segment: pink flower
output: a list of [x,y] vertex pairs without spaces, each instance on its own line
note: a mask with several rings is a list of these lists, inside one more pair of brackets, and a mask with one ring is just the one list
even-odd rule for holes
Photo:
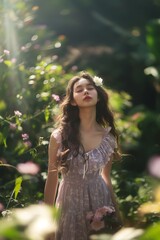
[[111,213],[115,212],[115,211],[114,207],[110,206],[105,206],[96,210],[101,213],[103,216],[107,214],[107,213],[111,214]]
[[52,93],[52,97],[56,102],[60,101],[60,99],[59,95],[53,94]]
[[26,148],[28,148],[32,146],[32,143],[29,141],[25,141],[24,144]]
[[14,123],[10,123],[9,127],[10,127],[11,130],[15,130],[16,128],[16,124]]
[[97,231],[105,227],[105,217],[108,213],[109,215],[111,214],[115,212],[115,211],[114,207],[110,206],[104,206],[102,207],[97,209],[94,213],[91,211],[87,213],[86,218],[86,219],[90,221],[90,225],[91,229]]
[[24,47],[23,45],[21,48],[22,51],[25,51],[26,49],[25,45]]
[[29,139],[29,135],[26,133],[25,133],[21,135],[23,140],[25,140]]
[[58,56],[57,55],[53,55],[52,58],[53,62],[54,61],[58,59]]
[[12,63],[16,63],[17,61],[17,59],[16,58],[12,58],[11,61]]
[[5,49],[3,52],[5,53],[3,54],[9,55],[10,53],[10,51]]
[[4,206],[1,202],[0,204],[0,212],[1,212],[4,210]]
[[95,213],[93,220],[94,221],[98,221],[102,220],[103,216],[103,214],[99,211],[97,210]]
[[133,120],[138,120],[142,115],[142,113],[138,112],[134,114],[133,114],[131,118]]
[[35,44],[34,47],[35,50],[40,49],[40,44]]
[[88,220],[92,220],[94,215],[92,211],[91,211],[87,213],[86,218]]
[[148,169],[151,175],[153,175],[155,177],[160,178],[160,155],[154,155],[156,156],[152,156],[149,160],[148,165]]
[[91,225],[90,225],[92,230],[98,231],[99,230],[105,227],[105,225],[104,221],[92,221]]
[[74,66],[73,65],[71,69],[73,70],[71,71],[77,71],[78,69],[79,68],[75,65]]
[[20,111],[16,110],[14,112],[15,116],[21,117],[22,115],[22,113]]
[[38,164],[33,163],[32,161],[29,161],[25,163],[21,163],[17,165],[17,168],[20,173],[24,174],[28,174],[35,175],[39,172],[40,168]]

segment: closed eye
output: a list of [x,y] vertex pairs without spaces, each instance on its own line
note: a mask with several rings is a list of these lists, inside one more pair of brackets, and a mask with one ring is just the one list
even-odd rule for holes
[[83,92],[83,89],[77,89],[76,92],[78,93]]
[[87,86],[83,87],[85,86],[77,86],[75,90],[76,93],[80,93],[84,91],[86,89],[89,91],[95,89],[95,87],[91,84],[87,84]]
[[[83,92],[85,90],[83,89],[77,89],[76,92],[79,93]],[[90,86],[91,87],[87,87],[88,92],[89,91],[94,89],[94,87]]]
[[91,90],[96,89],[92,86],[90,86],[86,88],[88,89],[86,90]]

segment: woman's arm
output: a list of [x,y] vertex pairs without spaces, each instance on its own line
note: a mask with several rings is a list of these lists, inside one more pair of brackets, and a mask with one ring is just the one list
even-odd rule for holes
[[113,203],[116,211],[116,214],[121,224],[122,221],[122,217],[121,219],[120,213],[116,199],[113,189],[111,181],[111,179],[110,175],[112,166],[112,157],[110,160],[105,166],[102,170],[102,177],[107,185],[110,191],[112,200]]
[[46,204],[53,205],[54,203],[57,190],[58,182],[58,178],[57,161],[57,154],[59,146],[59,145],[57,142],[57,141],[53,135],[54,134],[51,134],[48,151],[48,174],[45,186],[44,193],[44,201]]

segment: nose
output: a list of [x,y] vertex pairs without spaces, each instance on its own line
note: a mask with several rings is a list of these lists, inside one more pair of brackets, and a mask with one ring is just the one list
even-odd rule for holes
[[87,95],[88,94],[88,90],[86,89],[84,89],[84,94]]

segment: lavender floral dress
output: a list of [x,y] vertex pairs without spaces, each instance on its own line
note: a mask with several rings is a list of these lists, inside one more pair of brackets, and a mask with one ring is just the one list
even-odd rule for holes
[[[110,133],[111,127],[105,128],[105,134],[102,140],[100,145],[96,148],[90,151],[86,152],[84,158],[80,153],[76,158],[71,155],[68,156],[69,165],[69,169],[67,173],[63,175],[59,186],[57,199],[56,200],[56,205],[61,208],[61,216],[59,224],[59,230],[56,234],[56,240],[87,240],[89,236],[90,229],[86,217],[88,212],[93,211],[104,206],[113,206],[109,190],[106,184],[102,178],[100,173],[102,169],[108,162],[113,152],[116,147],[116,142],[114,136]],[[53,134],[56,139],[59,144],[60,142],[60,135],[56,130]]]

